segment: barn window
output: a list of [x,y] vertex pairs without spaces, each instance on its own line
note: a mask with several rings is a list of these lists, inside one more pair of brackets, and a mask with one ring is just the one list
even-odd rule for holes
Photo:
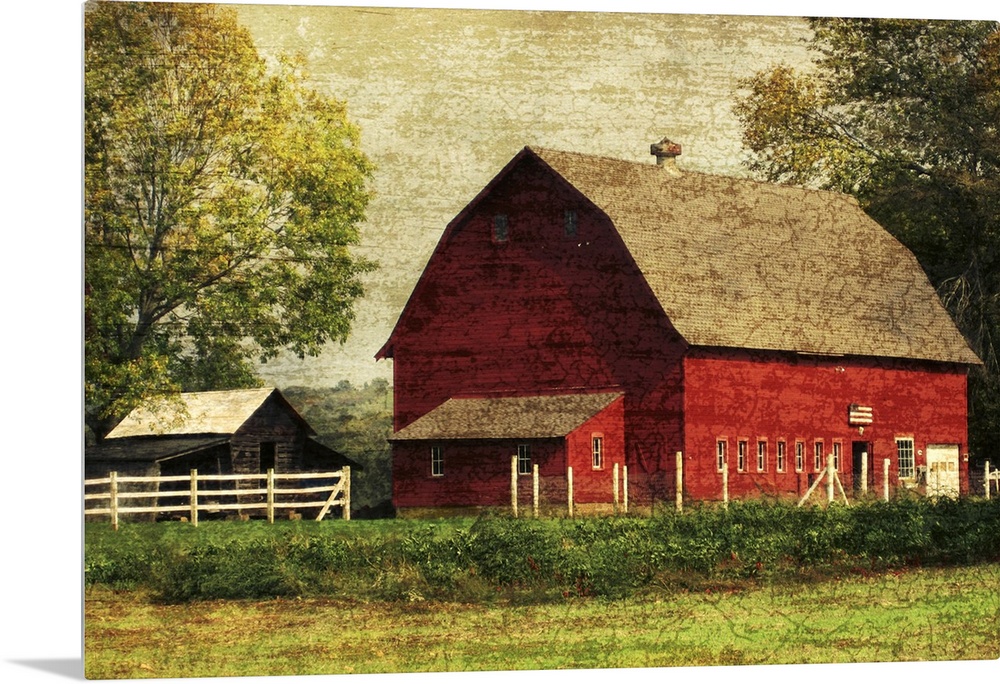
[[564,211],[564,225],[565,235],[569,237],[575,237],[578,232],[578,219],[576,210],[568,209]]
[[592,467],[595,469],[599,469],[603,468],[603,435],[594,435],[592,438]]
[[901,478],[913,478],[915,469],[914,456],[914,442],[913,438],[896,438],[898,476]]
[[833,454],[834,470],[839,472],[840,467],[842,448],[842,444],[839,442],[833,442]]
[[431,472],[432,476],[444,476],[443,448],[440,446],[435,445],[430,447],[431,463]]
[[499,243],[504,243],[508,241],[509,237],[509,229],[508,216],[505,214],[497,214],[494,216],[493,227],[493,241]]
[[719,439],[717,442],[717,471],[720,472],[725,471],[728,459],[727,456],[728,440],[724,439]]
[[738,443],[737,470],[741,472],[746,469],[746,462],[748,447],[748,442],[745,440],[739,440]]
[[784,472],[786,463],[786,443],[782,440],[778,440],[776,447],[776,468],[778,472]]
[[823,444],[822,440],[816,440],[814,444],[814,468],[816,472],[820,472],[823,468]]
[[518,445],[517,458],[517,470],[519,475],[526,475],[531,474],[532,470],[531,455],[531,449],[529,444]]
[[762,472],[766,470],[767,458],[767,441],[759,440],[757,446],[757,468],[758,472]]
[[795,443],[795,452],[796,462],[795,466],[796,472],[802,472],[804,469],[804,452],[805,446],[803,441],[797,440]]

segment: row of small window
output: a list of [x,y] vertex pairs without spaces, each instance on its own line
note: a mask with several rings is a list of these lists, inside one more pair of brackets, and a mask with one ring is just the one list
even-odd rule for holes
[[[532,465],[531,446],[527,444],[522,444],[517,446],[517,471],[519,475],[528,475],[532,473]],[[431,475],[436,477],[443,476],[445,472],[444,456],[443,447],[439,445],[430,446]],[[592,469],[602,469],[604,464],[603,435],[592,435],[591,442]]]
[[[510,224],[508,214],[495,214],[493,220],[492,238],[495,243],[505,243],[509,240],[510,234]],[[563,223],[565,236],[570,237],[575,237],[578,233],[578,218],[576,210],[568,209],[563,212]]]
[[[769,456],[768,441],[759,439],[756,444],[756,472],[767,472],[769,465]],[[750,457],[748,440],[737,440],[737,472],[744,472],[748,470],[748,461]],[[804,472],[806,464],[806,445],[804,441],[799,440],[794,443],[795,472]],[[824,445],[823,440],[816,440],[813,444],[813,468],[818,472],[825,468]],[[787,467],[787,444],[783,439],[776,442],[776,466],[777,472],[785,472]],[[722,472],[728,462],[728,439],[717,439],[717,471]],[[834,441],[833,446],[834,468],[839,471],[842,453],[842,444]]]
[[[896,438],[898,475],[902,478],[913,478],[915,473],[914,452],[914,441],[912,437]],[[758,440],[756,454],[756,472],[767,472],[769,459],[767,440]],[[818,439],[813,442],[813,468],[816,473],[826,468],[824,454],[824,441]],[[805,471],[806,443],[801,440],[795,440],[794,447],[795,472]],[[747,468],[749,440],[737,440],[737,471],[745,472]],[[717,439],[717,471],[722,472],[728,462],[728,439]],[[787,446],[785,440],[778,440],[776,444],[776,468],[778,472],[786,472]],[[835,470],[839,471],[842,457],[842,442],[836,441],[832,443],[833,464]]]

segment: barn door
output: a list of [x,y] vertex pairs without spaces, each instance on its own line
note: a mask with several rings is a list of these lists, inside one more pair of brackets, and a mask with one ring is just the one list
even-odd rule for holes
[[959,494],[959,445],[928,445],[926,450],[927,458],[927,494],[931,496],[944,496],[957,498]]
[[[852,467],[853,489],[857,492],[861,492],[862,480],[866,482],[867,489],[871,490],[873,483],[873,459],[869,442],[859,441],[854,441],[852,444]],[[862,477],[862,468],[865,468],[865,478]],[[863,459],[863,454],[866,455]]]

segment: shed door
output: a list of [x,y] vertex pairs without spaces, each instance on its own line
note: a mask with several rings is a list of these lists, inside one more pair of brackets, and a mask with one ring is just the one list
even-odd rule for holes
[[957,498],[959,494],[959,445],[927,445],[927,494],[934,496],[945,496]]

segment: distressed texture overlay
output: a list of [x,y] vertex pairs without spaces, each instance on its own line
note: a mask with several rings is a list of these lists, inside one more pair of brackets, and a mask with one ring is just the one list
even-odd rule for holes
[[[102,472],[140,456],[140,467],[177,457],[162,473],[182,476],[192,464],[255,473],[362,465],[314,439],[313,415],[346,425],[368,410],[378,425],[357,430],[378,442],[367,453],[391,451],[390,465],[362,475],[358,496],[392,509],[398,519],[326,523],[209,520],[200,528],[175,522],[87,530],[86,652],[88,677],[161,677],[892,661],[996,658],[999,626],[996,506],[969,500],[967,376],[980,361],[956,327],[912,253],[845,195],[745,179],[732,103],[738,80],[780,61],[808,70],[803,19],[239,5],[237,12],[264,57],[302,53],[310,84],[345,101],[372,162],[374,191],[357,252],[380,266],[362,276],[366,290],[348,341],[305,360],[282,355],[259,368],[270,389],[182,394],[185,414],[166,430],[138,409],[98,448]],[[321,405],[314,390],[336,387],[343,404]],[[357,400],[363,382],[378,394]]]

